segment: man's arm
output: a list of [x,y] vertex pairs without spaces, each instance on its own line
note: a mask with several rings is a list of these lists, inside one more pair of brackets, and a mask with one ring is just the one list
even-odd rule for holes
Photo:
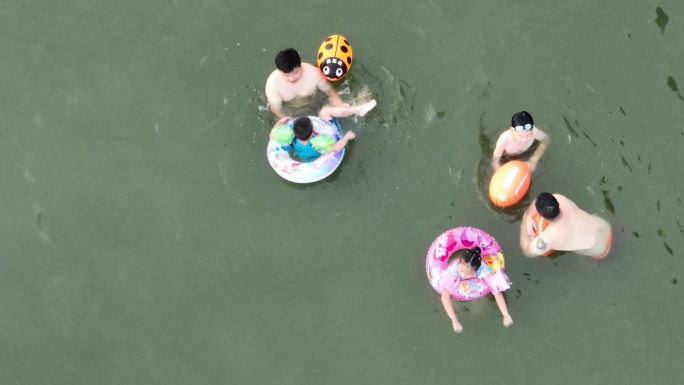
[[285,117],[285,115],[282,110],[282,99],[280,95],[275,88],[272,77],[269,77],[266,83],[265,89],[265,93],[267,98],[270,110],[275,114],[278,119],[281,119]]
[[532,239],[526,232],[523,225],[522,227],[521,225],[520,238],[520,246],[524,255],[528,257],[537,257],[538,255],[533,254],[529,247],[530,243]]
[[540,236],[531,239],[527,246],[527,250],[523,250],[524,254],[529,257],[537,257],[544,254],[550,250],[548,243]]
[[343,106],[349,106],[344,103],[334,89],[320,73],[316,70],[318,77],[317,87],[329,97],[330,105],[338,107]]
[[[544,252],[539,253],[535,252],[535,248],[531,246],[536,238],[531,235],[529,230],[530,228],[529,222],[532,210],[532,204],[524,215],[522,221],[520,231],[520,246],[524,255],[528,257],[536,257],[543,254]],[[536,237],[540,239],[542,237]],[[545,245],[546,248],[548,245]]]
[[346,104],[344,103],[336,92],[334,88],[330,87],[328,91],[326,92],[330,101],[330,105],[338,107],[342,106],[346,106]]

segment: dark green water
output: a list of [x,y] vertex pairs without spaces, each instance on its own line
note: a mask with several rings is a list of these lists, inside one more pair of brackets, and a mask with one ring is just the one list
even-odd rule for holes
[[[512,1],[276,2],[200,1],[6,0],[0,7],[0,195],[3,201],[0,229],[0,384],[469,384],[684,384],[684,216],[682,171],[684,136],[684,6],[681,1]],[[369,86],[380,105],[364,119],[342,123],[358,133],[341,168],[324,182],[297,187],[280,179],[266,163],[265,146],[272,119],[266,108],[263,86],[277,51],[293,45],[311,62],[322,38],[335,32],[348,36],[356,58],[349,77],[337,89],[344,94]],[[611,222],[616,236],[610,257],[598,262],[570,253],[554,259],[527,260],[517,247],[519,209],[503,213],[489,206],[484,193],[493,141],[520,109],[528,110],[553,140],[534,177],[530,197],[542,191],[559,192]],[[425,251],[438,233],[461,224],[483,228],[495,236],[507,255],[507,271],[514,284],[506,296],[515,325],[505,330],[493,300],[481,300],[458,307],[465,332],[456,336],[423,272]]]

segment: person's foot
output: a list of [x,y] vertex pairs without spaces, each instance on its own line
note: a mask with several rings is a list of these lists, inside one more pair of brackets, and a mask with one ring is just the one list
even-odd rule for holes
[[364,116],[377,105],[376,99],[372,99],[372,100],[366,103],[355,106],[356,110],[356,114],[363,117]]

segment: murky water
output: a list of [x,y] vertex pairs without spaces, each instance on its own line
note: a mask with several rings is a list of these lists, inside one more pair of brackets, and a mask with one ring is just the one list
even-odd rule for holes
[[[351,2],[124,1],[7,1],[0,5],[1,88],[0,192],[4,202],[0,225],[0,384],[451,384],[455,383],[578,384],[684,383],[680,365],[684,351],[684,223],[682,170],[684,135],[684,3],[631,1]],[[380,103],[366,118],[342,121],[358,135],[337,172],[321,183],[298,187],[279,179],[266,162],[265,147],[271,120],[262,90],[276,51],[293,45],[311,62],[322,38],[334,32],[348,36],[356,58],[350,74],[337,88],[346,97],[367,86]],[[521,206],[503,212],[489,205],[485,194],[492,144],[517,110],[530,110],[538,126],[553,136],[551,146],[538,166],[527,201],[541,191],[559,192],[612,223],[616,238],[611,255],[600,263],[568,252],[553,259],[525,259],[517,245]],[[465,332],[456,336],[424,274],[424,256],[435,235],[458,225],[479,226],[495,236],[507,255],[507,271],[514,284],[506,297],[515,325],[503,329],[494,301],[482,300],[457,306]]]

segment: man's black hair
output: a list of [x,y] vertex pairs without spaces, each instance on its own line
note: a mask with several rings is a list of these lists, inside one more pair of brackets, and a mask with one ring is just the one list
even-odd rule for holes
[[535,206],[540,215],[544,218],[548,220],[553,220],[557,218],[560,213],[559,204],[556,198],[552,194],[545,192],[541,192],[538,196],[535,203]]
[[301,66],[301,59],[297,51],[292,48],[288,48],[277,53],[275,58],[275,62],[276,68],[286,74],[290,73],[297,68]]

